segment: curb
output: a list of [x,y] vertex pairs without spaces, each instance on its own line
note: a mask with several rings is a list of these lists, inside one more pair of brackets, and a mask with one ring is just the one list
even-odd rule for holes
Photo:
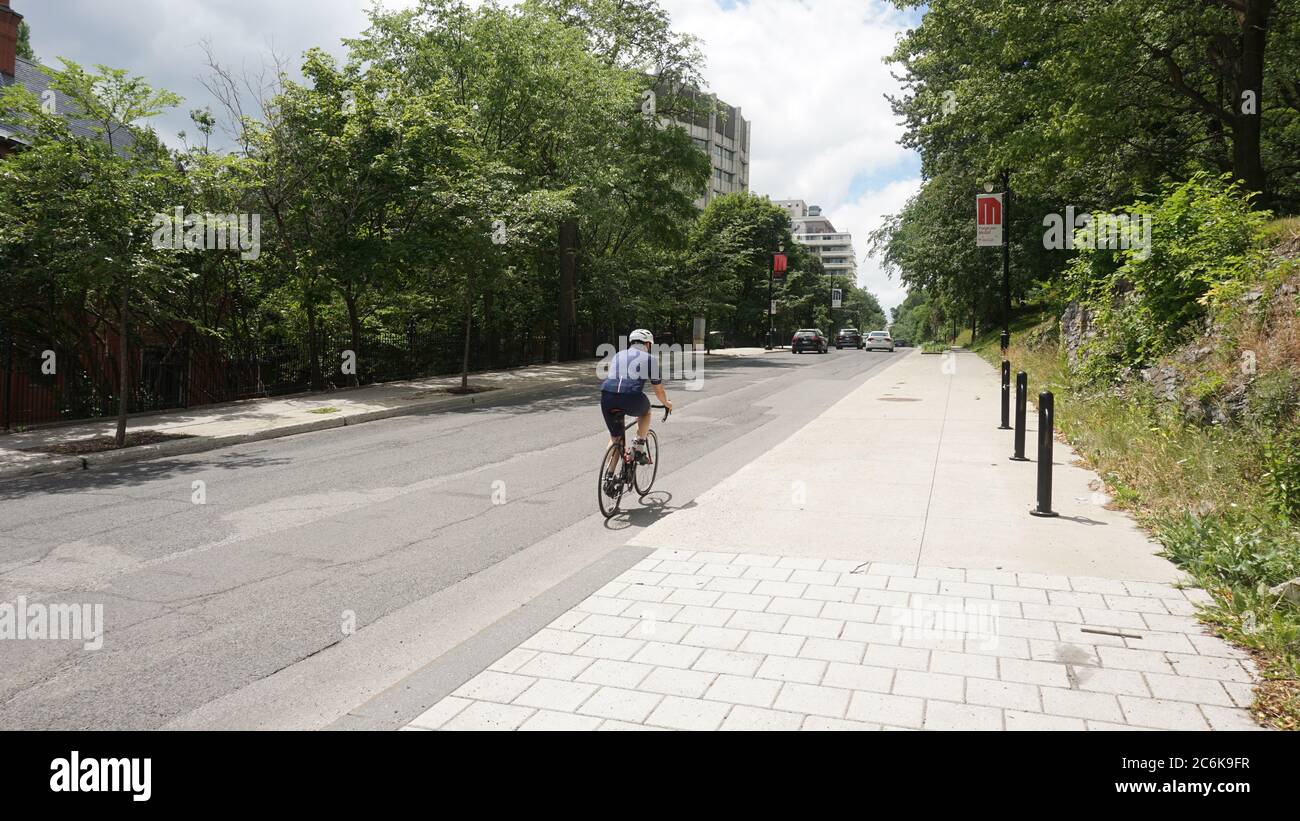
[[384,419],[479,404],[489,405],[500,399],[524,398],[589,381],[584,377],[572,377],[537,385],[528,385],[463,396],[448,396],[403,406],[328,417],[302,423],[246,433],[221,436],[203,436],[163,443],[137,446],[83,456],[55,456],[25,465],[0,467],[0,482],[12,479],[55,474],[208,451],[232,446],[367,423]]

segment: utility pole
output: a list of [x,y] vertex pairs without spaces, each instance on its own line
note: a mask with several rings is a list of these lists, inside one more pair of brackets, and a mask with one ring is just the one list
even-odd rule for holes
[[769,325],[766,338],[766,344],[765,349],[769,351],[773,349],[774,339],[774,320],[772,308],[773,298],[773,285],[775,261],[769,271],[768,306],[768,313]]
[[787,259],[784,253],[784,244],[779,244],[777,253],[773,257],[769,272],[768,307],[768,314],[769,324],[766,341],[766,350],[772,350],[774,346],[775,333],[774,326],[773,284],[776,273],[781,273],[784,280],[787,268]]
[[1008,352],[1010,341],[1011,290],[1010,279],[1010,252],[1009,243],[1011,206],[1011,191],[1009,183],[1009,171],[1003,169],[1002,174],[1002,183],[1004,198],[1002,215],[1003,231],[1002,241],[1003,255],[1002,310],[1001,351],[1004,359]]

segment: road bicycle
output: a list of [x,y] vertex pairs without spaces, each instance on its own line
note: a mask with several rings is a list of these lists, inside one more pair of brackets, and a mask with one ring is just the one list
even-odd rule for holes
[[[598,475],[598,502],[601,512],[607,520],[618,513],[623,496],[630,487],[642,498],[650,493],[657,475],[659,460],[657,435],[653,429],[648,431],[643,463],[639,462],[634,453],[626,444],[626,433],[636,425],[636,418],[624,427],[624,435],[610,445],[603,457]],[[664,405],[651,405],[652,408],[665,410],[662,421],[666,421],[671,412]]]

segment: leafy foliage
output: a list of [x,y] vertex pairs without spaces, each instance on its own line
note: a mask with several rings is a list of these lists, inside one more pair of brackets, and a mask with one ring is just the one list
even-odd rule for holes
[[25,60],[33,61],[36,59],[30,41],[30,26],[24,21],[19,24],[17,47],[17,56]]
[[1279,514],[1300,524],[1300,429],[1281,432],[1264,446],[1264,455],[1266,471],[1264,475],[1268,485],[1272,501]]
[[[1266,256],[1259,239],[1268,214],[1253,210],[1235,183],[1199,173],[1186,182],[1167,186],[1155,203],[1135,202],[1126,209],[1128,215],[1151,221],[1150,242],[1142,247],[1118,248],[1082,247],[1066,272],[1068,297],[1093,312],[1097,334],[1083,346],[1083,367],[1093,373],[1112,374],[1123,367],[1143,367],[1173,347],[1195,323],[1213,309],[1221,313],[1235,309],[1247,286],[1262,278]],[[1108,215],[1094,215],[1094,223],[1105,220]]]

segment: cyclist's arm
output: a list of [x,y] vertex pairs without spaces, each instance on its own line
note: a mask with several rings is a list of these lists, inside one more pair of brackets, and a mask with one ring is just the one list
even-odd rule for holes
[[662,383],[657,384],[651,384],[659,401],[663,405],[670,411],[672,410],[672,404],[668,399]]

